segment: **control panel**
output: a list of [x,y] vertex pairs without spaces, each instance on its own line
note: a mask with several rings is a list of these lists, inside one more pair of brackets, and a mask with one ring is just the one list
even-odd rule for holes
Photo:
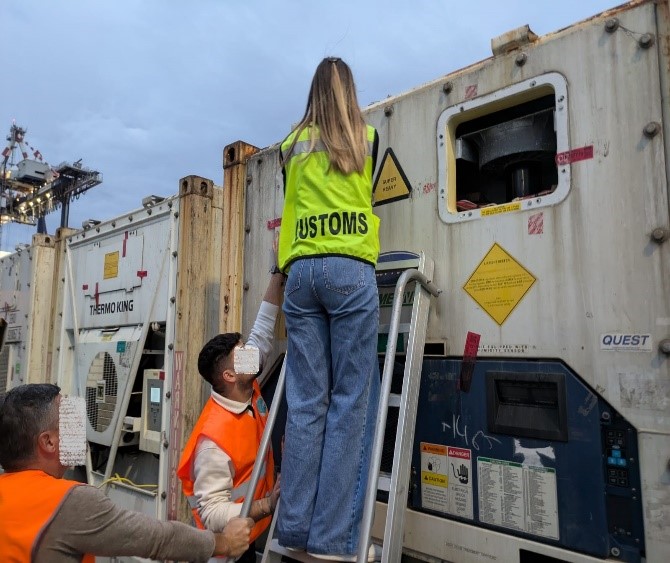
[[606,494],[608,532],[623,546],[638,546],[644,533],[641,523],[640,482],[636,431],[618,413],[606,407],[601,412],[600,422],[603,457],[603,466]]
[[156,454],[160,453],[160,447],[162,426],[163,392],[165,373],[163,370],[151,369],[144,370],[143,390],[142,413],[142,422],[140,436],[140,449],[149,452]]

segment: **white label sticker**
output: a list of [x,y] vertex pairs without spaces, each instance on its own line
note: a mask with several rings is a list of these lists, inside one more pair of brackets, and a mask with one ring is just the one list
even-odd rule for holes
[[425,443],[421,443],[421,488],[422,506],[427,509],[443,512],[448,512],[448,475],[447,450],[447,446]]
[[151,403],[156,403],[156,404],[160,403],[161,393],[161,389],[158,387],[151,387],[150,392],[150,399]]
[[551,468],[527,466],[509,461],[478,457],[477,461],[479,485],[479,520],[483,522],[532,534],[559,540],[559,535],[556,478],[556,471]]
[[473,519],[473,507],[471,450],[421,442],[421,484],[422,506],[428,509],[469,519]]
[[652,351],[652,341],[651,334],[637,334],[615,333],[601,334],[600,344],[601,350],[614,351]]
[[473,500],[471,454],[471,450],[460,448],[448,447],[448,463],[450,472],[448,513],[464,518],[473,519]]

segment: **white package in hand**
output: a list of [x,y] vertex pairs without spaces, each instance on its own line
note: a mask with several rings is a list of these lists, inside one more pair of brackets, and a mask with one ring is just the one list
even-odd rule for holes
[[70,467],[80,465],[84,465],[86,460],[86,403],[84,398],[63,396],[61,399],[59,409],[59,430],[60,438],[59,457],[61,465]]
[[255,374],[259,371],[260,353],[258,348],[253,346],[240,346],[235,348],[233,352],[234,360],[234,369],[237,374]]

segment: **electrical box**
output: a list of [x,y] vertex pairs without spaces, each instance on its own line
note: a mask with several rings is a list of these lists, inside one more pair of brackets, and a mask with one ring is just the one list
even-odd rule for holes
[[164,394],[163,390],[165,375],[164,370],[150,369],[144,370],[142,410],[142,421],[140,433],[140,449],[149,452],[156,454],[160,454],[160,445],[161,441],[163,400]]
[[51,176],[49,164],[33,160],[25,159],[18,163],[17,167],[18,169],[16,179],[21,181],[30,182],[45,182],[49,180]]

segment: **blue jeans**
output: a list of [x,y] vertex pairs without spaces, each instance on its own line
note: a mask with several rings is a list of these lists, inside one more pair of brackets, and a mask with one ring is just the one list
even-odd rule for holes
[[284,451],[281,467],[281,493],[277,526],[277,537],[281,545],[324,554],[354,554],[357,549],[378,407],[380,384],[377,350],[379,306],[374,266],[344,256],[301,259],[293,263],[286,283],[283,310],[285,314],[288,337],[286,376],[286,394],[288,406]]

